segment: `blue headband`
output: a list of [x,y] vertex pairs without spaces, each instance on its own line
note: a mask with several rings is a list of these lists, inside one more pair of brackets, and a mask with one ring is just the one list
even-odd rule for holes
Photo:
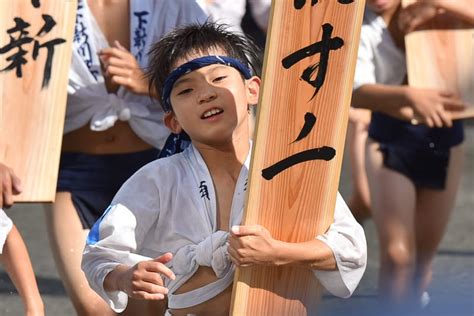
[[198,58],[194,59],[180,66],[171,72],[166,79],[164,85],[162,96],[162,106],[166,113],[167,112],[171,111],[171,107],[170,96],[172,88],[175,83],[180,77],[193,71],[200,68],[214,64],[220,64],[228,66],[233,67],[239,71],[243,75],[245,79],[250,79],[252,76],[250,71],[248,67],[242,64],[241,62],[234,58],[223,56],[205,56]]

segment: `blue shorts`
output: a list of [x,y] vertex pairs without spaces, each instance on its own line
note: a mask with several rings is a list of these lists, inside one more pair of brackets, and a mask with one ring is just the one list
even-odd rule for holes
[[449,149],[462,143],[464,139],[464,131],[462,121],[457,120],[453,122],[453,127],[449,128],[430,128],[425,125],[412,125],[409,123],[378,112],[373,112],[369,129],[369,137],[380,144],[380,149],[384,157],[384,166],[400,173],[406,176],[413,182],[415,186],[420,187],[443,190],[445,186],[450,153]]
[[61,155],[58,179],[57,192],[70,192],[72,197],[72,201],[80,218],[83,228],[90,229],[96,221],[102,214],[111,202],[116,193],[123,183],[139,169],[146,164],[156,159],[159,154],[159,150],[155,149],[148,150],[134,153],[119,154],[94,155],[79,153],[73,153],[63,152]]
[[382,143],[380,143],[380,150],[383,154],[383,162],[385,167],[398,172],[404,175],[410,179],[416,187],[421,187],[439,190],[443,190],[445,187],[449,162],[450,154],[449,150],[415,149],[408,148]]

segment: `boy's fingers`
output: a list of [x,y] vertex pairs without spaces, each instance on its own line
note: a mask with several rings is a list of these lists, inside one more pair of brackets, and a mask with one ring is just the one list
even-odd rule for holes
[[443,124],[438,112],[436,113],[435,113],[432,117],[434,124],[434,126],[439,128],[444,126],[443,125]]
[[132,72],[128,69],[126,69],[119,67],[109,65],[106,70],[106,75],[109,76],[116,76],[129,77],[131,73]]
[[128,51],[125,47],[121,45],[121,43],[117,40],[114,41],[115,47],[116,47],[123,51]]
[[170,261],[173,257],[173,254],[170,252],[168,252],[160,256],[153,259],[153,261],[162,263],[166,263]]
[[442,121],[444,127],[452,127],[452,122],[451,117],[448,112],[447,112],[443,110],[439,112],[439,116]]
[[167,295],[169,291],[168,288],[165,287],[161,285],[151,282],[145,282],[147,281],[143,282],[138,286],[136,291],[144,292],[152,294],[160,294]]
[[463,102],[459,100],[455,100],[455,101],[452,100],[448,102],[445,102],[444,106],[445,110],[452,111],[461,111],[466,109],[467,105]]
[[2,198],[0,198],[0,207],[9,207],[13,204],[12,187],[11,177],[10,176],[6,176],[3,181],[2,186]]
[[165,298],[164,294],[158,293],[150,293],[143,291],[133,291],[132,294],[133,297],[136,298],[147,300],[161,300]]
[[108,59],[108,66],[114,66],[122,68],[129,68],[130,62],[127,60],[123,60],[125,59],[114,57],[112,57]]
[[105,58],[114,56],[122,59],[128,56],[129,56],[130,53],[128,51],[124,50],[114,47],[109,47],[101,50],[99,53],[100,56],[104,56],[101,58]]
[[174,280],[176,277],[172,270],[170,269],[162,263],[160,262],[155,261],[151,261],[149,265],[147,265],[146,269],[148,272],[152,272],[159,273],[162,277],[164,276],[172,280]]
[[21,180],[14,174],[12,174],[12,193],[16,195],[21,193],[22,191]]
[[241,226],[235,225],[233,227],[232,225],[231,232],[235,235],[241,236],[246,235],[256,235],[261,233],[262,231],[262,227],[259,225],[245,225]]

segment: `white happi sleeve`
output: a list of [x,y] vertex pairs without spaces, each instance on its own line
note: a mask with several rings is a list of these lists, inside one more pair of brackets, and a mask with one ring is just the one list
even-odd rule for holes
[[0,209],[0,254],[4,253],[3,252],[3,247],[10,231],[11,231],[13,224],[11,220],[1,208]]
[[316,276],[324,287],[332,294],[339,297],[347,298],[351,296],[359,283],[364,273],[367,263],[367,246],[364,231],[360,224],[356,221],[342,197],[338,191],[333,223],[325,234],[316,237],[317,239],[325,243],[333,251],[336,261],[338,270],[332,271],[313,270]]
[[82,267],[91,287],[108,303],[115,312],[122,312],[128,304],[128,297],[126,293],[120,291],[108,292],[104,290],[103,283],[106,276],[120,264],[132,266],[139,262],[153,259],[137,254],[147,233],[156,222],[158,218],[157,199],[159,199],[156,186],[145,168],[139,171],[123,185],[109,207],[98,221],[93,226],[88,236],[85,249],[83,254]]

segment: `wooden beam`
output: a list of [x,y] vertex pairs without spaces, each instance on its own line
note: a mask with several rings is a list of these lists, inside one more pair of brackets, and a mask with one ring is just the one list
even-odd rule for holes
[[[269,229],[274,238],[289,242],[308,241],[325,232],[333,221],[333,214],[338,186],[358,48],[365,1],[321,0],[313,6],[311,1],[273,1],[270,27],[265,55],[263,83],[258,109],[256,133],[249,179],[249,188],[243,224],[259,224]],[[266,267],[237,268],[234,284],[231,315],[315,315],[319,292],[318,283],[311,270],[292,267],[278,268]]]
[[15,197],[15,201],[28,202],[49,202],[54,201],[66,104],[68,74],[70,65],[73,30],[77,5],[76,0],[60,1],[3,0],[0,3],[0,150],[0,161],[12,168],[22,181],[23,193]]

